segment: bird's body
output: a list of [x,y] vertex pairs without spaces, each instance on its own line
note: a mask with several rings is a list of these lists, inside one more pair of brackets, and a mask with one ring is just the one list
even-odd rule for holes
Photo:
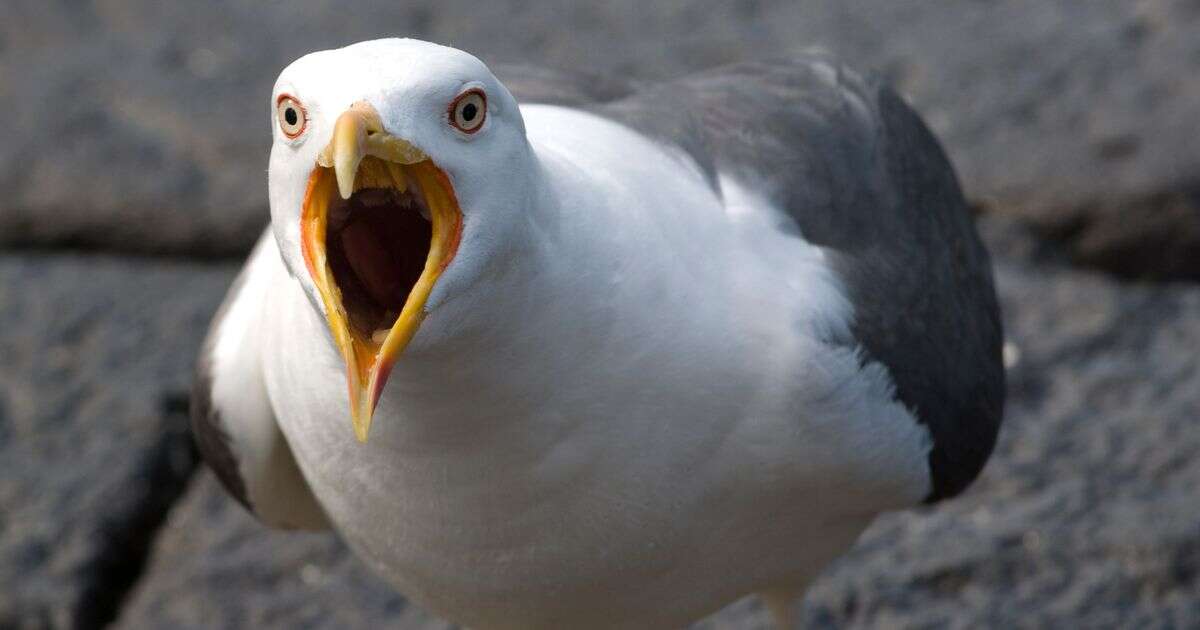
[[[213,329],[202,376],[201,446],[229,486],[265,520],[279,524],[320,525],[325,515],[362,558],[409,597],[454,620],[476,628],[655,628],[681,626],[747,593],[795,596],[821,568],[847,548],[877,513],[954,493],[979,471],[999,423],[998,334],[989,270],[955,187],[929,194],[930,208],[914,208],[889,152],[899,140],[893,121],[878,121],[880,103],[847,98],[820,108],[803,99],[779,107],[801,109],[822,137],[771,137],[791,158],[772,162],[778,147],[743,156],[717,132],[692,145],[669,141],[672,126],[646,117],[635,96],[584,108],[529,104],[519,109],[525,138],[510,152],[503,180],[449,175],[466,217],[457,254],[424,303],[426,317],[386,379],[368,442],[360,444],[347,429],[346,358],[289,255],[294,242],[277,228],[263,239]],[[902,270],[887,267],[913,246],[901,229],[893,251],[862,220],[899,212],[931,214],[946,233],[929,237],[948,247]],[[906,344],[927,355],[937,333],[959,341],[947,365],[932,365],[917,379],[896,377],[897,365],[878,360]],[[870,286],[903,299],[900,320],[957,309],[883,331],[876,330]],[[951,408],[928,410],[976,425],[981,445],[912,409],[931,388]],[[480,188],[493,198],[499,185],[514,214],[481,228],[470,205]],[[842,88],[835,68],[810,59],[795,70],[812,75],[811,94],[828,101]],[[863,165],[861,189],[843,189],[840,163]],[[823,114],[843,112],[855,126],[839,135]],[[939,373],[974,363],[981,373],[940,380]],[[273,192],[289,181],[272,171],[273,211],[289,202]],[[816,171],[807,189],[795,191],[797,169]],[[836,240],[866,243],[861,263]],[[939,297],[957,291],[985,296],[981,303]],[[878,143],[861,150],[849,143],[862,135]],[[774,83],[749,82],[747,90],[769,91]],[[922,278],[916,284],[896,279],[907,272]],[[945,452],[952,467],[930,462]],[[926,161],[949,172],[940,155]],[[955,256],[966,269],[944,269]]]

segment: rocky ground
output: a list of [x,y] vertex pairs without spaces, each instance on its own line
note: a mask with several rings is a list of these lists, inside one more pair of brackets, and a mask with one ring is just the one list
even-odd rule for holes
[[[1188,627],[1200,624],[1200,432],[1191,427],[1200,405],[1200,160],[1200,3],[1193,0],[1121,2],[1022,1],[670,2],[391,2],[362,7],[315,0],[193,3],[7,0],[0,32],[0,258],[0,627],[359,627],[446,628],[390,591],[329,536],[265,531],[222,493],[191,449],[184,411],[190,367],[206,322],[266,217],[267,94],[279,68],[302,52],[375,36],[404,33],[454,44],[491,61],[520,61],[623,74],[647,81],[714,64],[821,46],[888,75],[930,122],[949,149],[994,254],[1008,333],[1009,408],[998,451],[979,482],[963,497],[945,505],[883,517],[810,591],[803,609],[805,627]],[[757,603],[746,600],[699,625],[707,630],[767,627]]]

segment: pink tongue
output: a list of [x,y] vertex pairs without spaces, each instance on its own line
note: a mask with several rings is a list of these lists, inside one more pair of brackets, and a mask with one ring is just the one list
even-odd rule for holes
[[370,296],[385,309],[390,307],[397,292],[399,281],[395,274],[390,273],[392,265],[391,257],[366,220],[349,224],[341,231],[340,236],[344,253],[352,269]]

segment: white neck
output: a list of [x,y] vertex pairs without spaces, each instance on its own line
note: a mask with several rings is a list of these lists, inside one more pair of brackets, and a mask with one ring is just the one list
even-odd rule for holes
[[[584,418],[544,418],[532,413],[550,396],[583,395],[593,382],[588,373],[644,375],[648,371],[676,370],[682,378],[705,364],[723,365],[734,345],[705,331],[727,329],[723,322],[739,316],[728,261],[712,253],[737,249],[720,245],[731,237],[724,209],[700,174],[661,183],[649,176],[655,160],[677,162],[681,158],[662,151],[612,123],[565,110],[526,107],[525,112],[535,164],[530,206],[516,216],[525,224],[507,231],[506,260],[490,262],[467,299],[446,298],[425,323],[437,343],[423,344],[420,333],[396,365],[379,410],[382,416],[401,408],[421,415],[388,427],[377,425],[371,441],[395,435],[397,448],[407,449],[422,444],[440,449],[477,441],[488,431],[520,431],[528,435],[529,427],[511,427],[518,419],[559,424],[545,429],[563,430]],[[634,162],[621,155],[631,146],[644,145],[645,154]],[[568,126],[552,119],[563,116],[578,119]],[[554,136],[539,135],[541,128],[557,128]],[[562,391],[573,384],[586,391]]]

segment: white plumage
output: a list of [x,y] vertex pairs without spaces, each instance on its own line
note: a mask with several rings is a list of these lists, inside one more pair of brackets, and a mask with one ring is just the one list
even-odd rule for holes
[[[460,51],[409,40],[384,40],[306,56],[283,72],[275,90],[303,103],[307,135],[290,140],[277,126],[270,167],[272,224],[213,331],[206,363],[209,401],[199,428],[219,435],[205,455],[226,447],[245,500],[266,522],[320,526],[321,510],[361,558],[407,596],[454,621],[476,628],[657,628],[682,626],[746,594],[767,593],[774,606],[797,596],[823,566],[846,549],[879,511],[916,504],[935,491],[928,458],[936,438],[898,397],[892,373],[857,342],[855,298],[827,248],[811,242],[776,201],[769,174],[702,164],[690,153],[590,110],[552,105],[522,105],[480,62]],[[410,143],[446,174],[462,212],[461,241],[422,307],[423,321],[390,370],[364,444],[351,432],[346,353],[331,335],[330,305],[305,258],[302,213],[339,115],[364,102],[379,115],[383,133]],[[487,95],[487,117],[476,134],[447,125],[447,103],[476,88]]]

